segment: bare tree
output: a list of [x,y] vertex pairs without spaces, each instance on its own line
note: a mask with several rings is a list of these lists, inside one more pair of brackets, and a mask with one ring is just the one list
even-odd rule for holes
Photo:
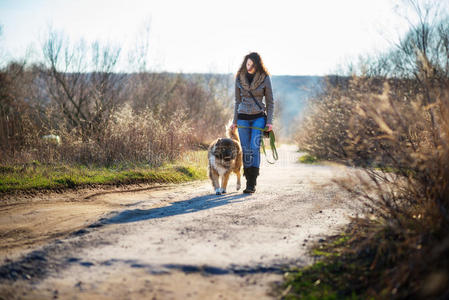
[[88,46],[83,40],[73,44],[61,33],[51,31],[43,46],[43,52],[46,64],[42,70],[45,78],[48,96],[58,107],[69,128],[79,127],[84,137],[101,131],[108,118],[110,113],[119,102],[122,95],[124,74],[114,73],[120,56],[120,48],[107,45],[102,45],[97,41]]

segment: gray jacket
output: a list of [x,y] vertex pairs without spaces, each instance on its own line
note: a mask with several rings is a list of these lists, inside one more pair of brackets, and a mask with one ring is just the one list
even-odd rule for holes
[[[245,75],[241,76],[237,76],[235,84],[235,103],[233,123],[237,123],[237,116],[239,113],[246,114],[257,114],[266,110],[267,116],[267,124],[272,124],[274,107],[271,80],[268,75],[263,78],[264,75],[256,74],[250,86],[248,83]],[[248,88],[250,90],[262,108],[261,110],[256,104],[248,91]],[[265,96],[265,103],[261,102]]]

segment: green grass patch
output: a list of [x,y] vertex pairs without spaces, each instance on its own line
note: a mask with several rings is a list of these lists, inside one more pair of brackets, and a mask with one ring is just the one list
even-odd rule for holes
[[320,299],[325,300],[354,299],[373,299],[365,294],[367,278],[369,277],[369,262],[366,260],[355,260],[351,257],[342,254],[342,250],[350,246],[349,236],[344,234],[327,239],[325,242],[316,244],[310,251],[312,255],[320,257],[318,261],[312,265],[299,269],[292,269],[283,276],[285,280],[279,292],[282,294],[282,299],[294,300],[295,299],[306,299],[310,300]]
[[305,154],[305,155],[300,156],[298,160],[300,163],[309,164],[314,164],[318,162],[318,158],[314,156],[309,154]]
[[60,164],[56,165],[43,164],[38,162],[34,162],[18,166],[0,166],[0,193],[5,193],[17,191],[69,188],[73,188],[91,185],[106,184],[160,183],[178,183],[187,181],[207,178],[207,150],[188,152],[179,160],[175,162],[163,164],[161,167],[153,168],[143,164],[132,164],[128,165],[124,164],[110,167]]
[[[284,274],[284,281],[277,291],[281,299],[431,299],[446,299],[448,292],[448,249],[446,239],[442,240],[441,236],[447,236],[445,231],[436,231],[432,233],[428,230],[422,235],[417,235],[415,229],[394,226],[373,220],[365,219],[359,219],[349,224],[344,234],[331,237],[313,245],[309,252],[318,259],[314,264],[301,268],[293,267]],[[434,254],[437,247],[445,248],[444,252]]]
[[317,249],[313,249],[312,252],[313,255],[316,256],[328,257],[335,256],[339,256],[339,253],[332,252],[328,252]]

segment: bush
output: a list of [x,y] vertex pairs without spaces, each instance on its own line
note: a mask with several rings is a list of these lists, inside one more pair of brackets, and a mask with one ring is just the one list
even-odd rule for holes
[[86,140],[76,129],[62,133],[62,144],[57,150],[61,160],[74,163],[91,164],[110,166],[122,163],[148,163],[152,166],[160,166],[163,162],[176,160],[187,147],[186,142],[190,130],[189,123],[183,121],[182,113],[174,114],[166,123],[159,119],[148,109],[138,112],[134,111],[126,104],[112,113],[102,134],[90,137]]
[[[391,71],[394,77],[380,77],[381,72],[343,77],[329,78],[327,88],[321,97],[311,104],[310,115],[302,124],[297,136],[298,143],[302,149],[321,159],[330,159],[365,168],[363,172],[337,182],[365,204],[365,214],[371,216],[372,222],[361,221],[356,236],[358,243],[352,244],[345,253],[356,253],[355,257],[361,258],[363,253],[363,263],[368,263],[368,271],[379,275],[363,283],[368,295],[377,298],[445,298],[449,293],[449,79],[449,55],[441,56],[435,61],[435,53],[447,53],[447,35],[449,24],[445,22],[433,26],[426,23],[424,27],[414,27],[403,42],[402,52],[390,53],[388,69],[383,69],[385,74]],[[430,39],[429,47],[440,47],[422,49],[422,43],[412,42],[415,36]],[[426,28],[430,36],[425,35],[421,28]],[[407,61],[406,69],[401,67]]]
[[[367,213],[376,220],[368,225],[360,226],[355,238],[359,241],[346,250],[352,262],[368,264],[364,270],[377,275],[376,279],[369,276],[364,286],[373,298],[434,298],[449,293],[449,216],[449,84],[442,84],[436,89],[428,89],[435,96],[429,106],[419,93],[400,102],[396,97],[401,92],[393,91],[387,81],[381,94],[359,92],[366,86],[366,79],[353,78],[351,84],[353,91],[358,90],[353,99],[324,99],[338,108],[326,112],[322,109],[330,103],[317,103],[324,115],[312,115],[307,126],[319,126],[323,128],[322,122],[332,123],[339,116],[335,126],[327,124],[329,130],[339,128],[344,131],[335,133],[344,140],[338,140],[328,132],[306,128],[307,135],[301,135],[301,146],[318,157],[337,160],[352,165],[365,166],[364,172],[336,182],[364,203]],[[339,146],[345,152],[338,152]],[[362,257],[361,253],[369,254]]]
[[[136,73],[129,74],[116,71],[121,52],[120,47],[95,43],[87,45],[82,41],[72,43],[60,33],[51,32],[43,45],[44,61],[31,66],[24,62],[11,62],[0,71],[0,163],[13,165],[24,164],[34,160],[50,163],[94,164],[107,166],[119,163],[137,163],[148,162],[152,167],[175,159],[188,148],[196,149],[225,133],[225,126],[231,114],[230,106],[231,100],[229,85],[233,83],[230,76],[226,75],[209,78],[205,76],[146,72],[144,68]],[[49,135],[61,137],[60,145],[41,138]]]

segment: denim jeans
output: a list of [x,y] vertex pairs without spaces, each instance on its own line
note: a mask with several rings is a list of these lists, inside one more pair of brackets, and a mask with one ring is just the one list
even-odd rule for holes
[[[253,167],[259,168],[260,164],[260,147],[262,135],[262,131],[256,129],[244,128],[238,128],[239,135],[240,141],[242,147],[243,155],[243,162],[244,168]],[[237,119],[237,126],[248,126],[252,127],[265,128],[266,122],[266,117],[262,117],[252,120],[243,120]]]

